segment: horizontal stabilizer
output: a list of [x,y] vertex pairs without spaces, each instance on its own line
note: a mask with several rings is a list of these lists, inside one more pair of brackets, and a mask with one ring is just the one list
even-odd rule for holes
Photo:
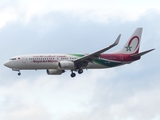
[[139,57],[145,54],[154,50],[156,49],[150,49],[152,50],[148,50],[137,54],[131,55],[131,57]]

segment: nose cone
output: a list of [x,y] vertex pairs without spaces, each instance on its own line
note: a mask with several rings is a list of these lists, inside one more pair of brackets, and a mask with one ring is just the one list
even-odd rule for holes
[[10,61],[8,61],[4,63],[4,66],[11,68],[11,64]]

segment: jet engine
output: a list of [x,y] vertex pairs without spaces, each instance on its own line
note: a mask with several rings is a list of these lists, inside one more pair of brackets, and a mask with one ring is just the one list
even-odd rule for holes
[[47,69],[46,71],[48,75],[60,75],[64,72],[66,71],[62,70],[52,69]]
[[61,61],[58,63],[58,67],[62,70],[70,70],[75,68],[75,66],[74,62],[70,61]]

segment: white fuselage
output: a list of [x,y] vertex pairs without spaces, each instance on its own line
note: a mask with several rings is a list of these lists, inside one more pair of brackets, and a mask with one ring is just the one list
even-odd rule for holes
[[[58,69],[58,62],[63,61],[73,61],[79,58],[79,57],[71,55],[61,54],[40,54],[36,55],[29,55],[17,56],[12,58],[4,64],[7,66],[13,69],[14,70],[28,70],[26,69],[30,70],[35,69],[35,70],[42,69]],[[93,62],[94,63],[89,63],[87,66],[88,69],[101,68],[105,68],[107,67],[99,64],[97,64]]]

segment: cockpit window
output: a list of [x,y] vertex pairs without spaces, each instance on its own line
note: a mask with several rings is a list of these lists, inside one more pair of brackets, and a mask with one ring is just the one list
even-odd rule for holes
[[16,60],[16,58],[12,58],[9,60]]

